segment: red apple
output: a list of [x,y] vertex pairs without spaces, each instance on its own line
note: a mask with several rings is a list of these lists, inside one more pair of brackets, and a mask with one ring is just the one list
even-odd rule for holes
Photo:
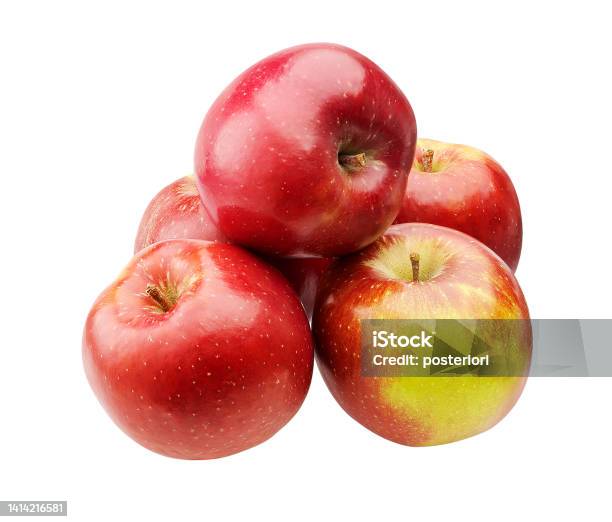
[[198,239],[214,241],[227,241],[213,223],[202,205],[196,184],[192,176],[185,176],[165,187],[154,197],[147,207],[141,220],[134,246],[134,254],[151,244],[168,239]]
[[[398,443],[417,446],[440,444],[460,440],[488,429],[505,416],[517,401],[524,386],[531,356],[531,330],[527,306],[519,285],[507,265],[483,244],[459,231],[427,224],[394,225],[377,241],[364,250],[335,263],[322,279],[313,319],[317,361],[324,379],[332,394],[349,415],[375,433]],[[363,366],[360,328],[362,319],[517,319],[518,327],[512,337],[492,339],[504,358],[512,359],[522,372],[501,376],[382,376],[368,377],[362,375]]]
[[[201,202],[193,176],[186,176],[172,183],[160,191],[149,204],[141,220],[134,247],[135,253],[152,244],[166,239],[198,239],[228,242],[210,219]],[[280,258],[268,257],[265,259],[284,275],[298,295],[309,317],[311,316],[319,280],[332,261],[328,258]]]
[[499,255],[514,272],[518,264],[522,243],[522,223],[519,203],[513,184],[504,169],[493,159],[484,152],[468,146],[444,143],[432,140],[418,139],[417,148],[402,207],[394,223],[426,222],[459,230],[481,241]]
[[299,257],[312,256],[333,257],[360,249],[375,240],[393,222],[399,210],[414,152],[417,126],[409,102],[393,81],[373,62],[351,49],[331,44],[310,44],[283,50],[254,65],[233,81],[214,103],[205,118],[197,139],[195,154],[195,169],[204,205],[222,233],[232,241],[270,255]]
[[313,347],[307,318],[289,285],[279,273],[251,254],[233,245],[196,240],[172,240],[154,244],[136,255],[113,284],[103,292],[93,306],[85,326],[83,342],[84,367],[93,390],[108,413],[121,429],[143,446],[167,456],[188,459],[209,459],[233,454],[261,443],[277,432],[297,412],[309,388],[313,365]]
[[284,275],[291,285],[299,297],[309,318],[312,317],[313,310],[317,292],[321,279],[333,262],[332,258],[268,258],[268,261]]

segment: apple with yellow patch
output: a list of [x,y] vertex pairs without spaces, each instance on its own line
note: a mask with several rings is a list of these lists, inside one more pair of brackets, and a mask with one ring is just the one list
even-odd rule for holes
[[[493,426],[509,412],[522,393],[531,358],[531,329],[526,301],[513,273],[499,257],[480,242],[456,230],[427,224],[402,224],[392,226],[384,235],[366,249],[336,262],[323,278],[317,298],[313,320],[317,362],[328,388],[344,410],[362,425],[385,438],[405,445],[420,446],[443,444],[463,439],[484,431]],[[497,342],[499,350],[510,350],[524,372],[501,376],[442,376],[392,377],[364,376],[361,349],[361,319],[499,319],[520,320],[513,336],[507,344]]]

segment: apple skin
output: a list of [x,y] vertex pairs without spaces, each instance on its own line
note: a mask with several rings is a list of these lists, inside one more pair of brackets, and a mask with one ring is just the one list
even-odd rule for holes
[[332,264],[334,260],[330,258],[268,258],[269,263],[276,268],[283,274],[299,297],[308,317],[312,317],[317,292],[321,279]]
[[[393,226],[377,241],[362,251],[335,263],[322,279],[313,318],[317,362],[328,388],[343,409],[365,427],[387,439],[410,446],[429,446],[460,440],[486,430],[503,418],[518,400],[527,379],[523,376],[405,377],[362,377],[360,361],[360,319],[529,319],[529,314],[523,294],[511,271],[501,259],[481,243],[458,231],[427,224],[402,224]],[[531,358],[531,326],[526,320],[517,336],[518,354],[522,369],[528,369]],[[423,281],[413,282],[407,271],[409,255],[413,252],[420,254],[421,272],[434,274]]]
[[203,240],[227,242],[227,241],[212,222],[201,202],[197,187],[193,176],[185,176],[165,187],[151,200],[142,217],[134,244],[134,254],[154,243],[169,239],[199,239]]
[[[463,232],[479,240],[499,255],[514,272],[517,268],[522,248],[522,222],[519,201],[511,180],[499,163],[485,153],[472,147],[424,139],[419,139],[402,207],[394,223],[424,222],[452,228]],[[433,172],[424,172],[423,150],[433,150]]]
[[416,139],[416,123],[410,104],[396,84],[374,63],[359,53],[342,46],[324,43],[303,45],[281,51],[255,64],[232,82],[212,105],[201,126],[195,148],[195,171],[204,205],[222,233],[232,241],[266,254],[284,257],[333,257],[357,250],[371,243],[391,225],[400,208],[414,154]]
[[[185,176],[165,187],[154,197],[147,207],[140,223],[134,247],[134,254],[156,242],[171,239],[197,239],[221,242],[228,242],[211,220],[203,206],[193,176]],[[333,261],[328,258],[280,258],[268,257],[264,259],[281,272],[288,281],[299,297],[309,318],[311,318],[317,289],[320,278]]]
[[[209,459],[230,455],[254,446],[268,439],[287,423],[300,407],[308,390],[313,370],[313,346],[307,318],[296,296],[281,275],[255,256],[236,246],[197,240],[171,240],[154,244],[136,255],[113,284],[99,296],[87,318],[83,339],[84,368],[92,388],[109,415],[124,432],[146,448],[167,456],[185,459]],[[161,290],[167,300],[178,294],[175,304],[165,312],[146,291],[149,284]]]

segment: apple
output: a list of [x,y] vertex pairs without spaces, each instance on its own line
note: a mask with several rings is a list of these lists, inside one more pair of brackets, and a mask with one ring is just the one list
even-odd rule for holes
[[308,317],[312,317],[317,292],[321,279],[333,262],[333,258],[316,258],[268,258],[269,263],[276,268],[283,274],[299,297]]
[[[405,445],[422,446],[441,444],[459,440],[487,430],[505,416],[519,398],[525,383],[531,357],[531,329],[527,305],[521,290],[510,269],[498,256],[480,242],[458,231],[429,224],[401,224],[393,226],[377,241],[362,251],[338,261],[323,277],[317,298],[313,320],[317,362],[327,386],[342,408],[362,425],[385,438]],[[513,338],[493,341],[504,356],[515,359],[521,372],[503,376],[363,376],[360,329],[363,319],[518,319]]]
[[522,223],[519,201],[511,180],[500,164],[484,152],[469,146],[445,143],[426,139],[419,139],[403,203],[395,223],[424,222],[452,228],[463,232],[481,241],[499,255],[513,271],[517,269],[522,245]]
[[[226,242],[227,240],[216,227],[203,206],[193,176],[185,176],[165,187],[154,197],[147,207],[140,223],[134,247],[134,254],[150,245],[160,241],[171,239],[197,239]],[[328,258],[280,258],[268,257],[264,259],[279,270],[289,282],[299,297],[309,317],[311,317],[319,280],[333,260]]]
[[134,254],[151,244],[168,239],[196,239],[227,242],[226,240],[213,223],[202,205],[195,181],[192,176],[185,176],[164,187],[152,200],[147,207],[141,220],[135,241]]
[[265,254],[288,257],[333,257],[351,252],[370,244],[391,225],[400,208],[416,144],[415,118],[409,102],[394,82],[373,61],[350,49],[334,44],[309,44],[283,50],[257,63],[236,78],[212,105],[201,126],[195,149],[195,171],[204,205],[222,234],[234,242]]
[[286,281],[278,272],[253,255],[236,246],[199,240],[170,240],[157,243],[139,252],[118,277],[99,297],[88,315],[83,335],[83,362],[88,379],[100,402],[117,425],[134,440],[149,449],[167,456],[186,459],[208,459],[227,456],[257,445],[272,436],[289,421],[302,404],[310,384],[313,367],[313,346],[308,322],[301,305]]

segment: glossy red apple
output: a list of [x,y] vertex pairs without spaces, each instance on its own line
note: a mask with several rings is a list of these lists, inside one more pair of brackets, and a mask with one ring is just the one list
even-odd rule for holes
[[195,169],[204,204],[220,231],[232,241],[266,254],[297,257],[312,256],[332,257],[354,251],[374,241],[395,219],[400,207],[413,157],[416,138],[416,124],[409,102],[392,80],[373,62],[351,49],[331,44],[310,44],[283,50],[254,65],[232,82],[214,103],[205,118],[197,139],[195,154]]
[[267,260],[282,273],[289,282],[299,297],[309,318],[312,317],[313,310],[317,292],[321,279],[334,261],[330,258],[268,258]]
[[[162,189],[149,204],[141,220],[134,246],[134,254],[153,243],[169,239],[198,239],[214,241],[227,242],[225,238],[211,221],[201,202],[193,176],[185,176]],[[309,317],[311,316],[319,280],[332,261],[328,258],[281,258],[267,257],[266,260],[284,275],[298,295]]]
[[193,176],[185,176],[164,187],[152,200],[147,207],[141,220],[135,241],[134,254],[151,244],[168,239],[197,239],[227,242],[213,223],[202,205]]
[[[317,360],[324,379],[332,394],[349,415],[373,432],[398,443],[415,446],[434,445],[460,440],[490,428],[506,415],[518,399],[524,386],[531,356],[531,330],[527,306],[519,285],[507,265],[482,243],[458,231],[427,224],[394,225],[378,240],[364,250],[335,263],[323,278],[317,299],[313,320]],[[513,361],[520,372],[487,377],[466,375],[450,377],[363,376],[360,327],[362,319],[512,319],[518,326],[511,336],[492,339],[503,358]]]
[[452,144],[432,140],[418,139],[417,148],[402,207],[394,223],[424,222],[449,227],[463,232],[481,241],[499,255],[513,271],[518,267],[522,244],[522,221],[518,198],[510,178],[499,164],[484,152],[468,146]]
[[108,413],[121,429],[143,446],[167,456],[188,459],[207,459],[225,456],[247,449],[268,439],[290,420],[302,404],[310,383],[313,365],[313,347],[307,318],[292,290],[278,272],[251,254],[233,245],[195,240],[172,240],[154,244],[136,255],[113,284],[100,295],[87,318],[83,340],[84,367],[93,390]]

